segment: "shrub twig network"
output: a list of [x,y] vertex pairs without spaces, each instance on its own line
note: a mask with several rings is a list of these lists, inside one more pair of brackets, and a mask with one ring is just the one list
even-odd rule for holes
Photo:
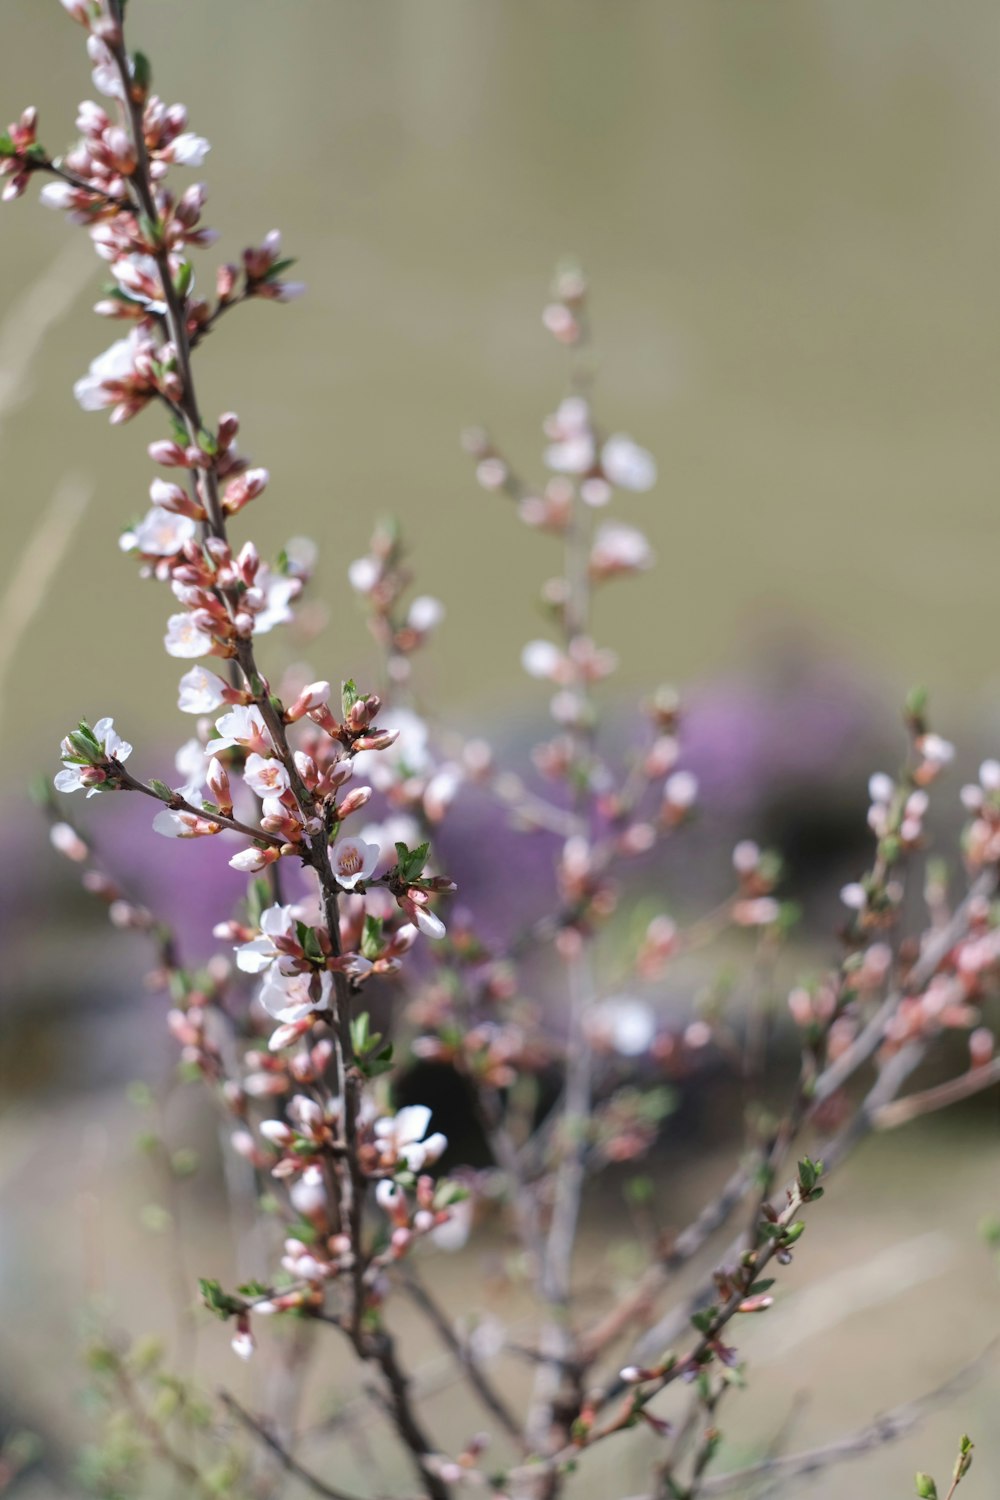
[[[568,393],[545,423],[547,479],[525,479],[484,431],[465,435],[480,486],[511,503],[517,522],[561,541],[562,567],[541,593],[550,633],[525,645],[524,669],[549,690],[553,733],[534,747],[535,785],[479,740],[459,741],[420,714],[415,660],[444,617],[437,599],[409,596],[411,572],[399,531],[382,523],[349,578],[366,608],[382,662],[379,692],[268,669],[261,639],[291,623],[314,566],[314,548],[299,537],[272,564],[236,532],[270,480],[240,452],[236,413],[208,416],[198,395],[196,353],[226,314],[245,302],[287,302],[299,292],[276,232],[217,270],[211,295],[201,294],[193,260],[217,238],[203,222],[206,188],[174,183],[204,162],[209,144],[153,92],[151,63],[125,41],[125,0],[61,0],[83,29],[99,102],[79,106],[79,142],[61,157],[43,147],[31,108],[0,139],[6,200],[42,179],[41,199],[87,233],[112,278],[95,311],[127,328],[75,385],[78,403],[120,425],[149,410],[163,425],[151,444],[150,508],[121,535],[121,548],[172,596],[164,649],[184,663],[177,707],[196,721],[169,784],[134,770],[133,749],[108,717],[82,722],[64,738],[57,791],[142,796],[157,804],[151,830],[172,839],[209,839],[249,883],[243,910],[214,914],[222,952],[205,967],[185,963],[184,941],[104,868],[72,818],[54,811],[52,838],[119,926],[147,933],[183,1064],[214,1096],[231,1143],[280,1229],[272,1260],[238,1288],[204,1277],[201,1300],[230,1327],[235,1354],[250,1359],[274,1317],[326,1327],[369,1370],[423,1495],[441,1500],[463,1491],[548,1500],[585,1481],[587,1451],[623,1434],[643,1434],[654,1495],[683,1500],[729,1487],[716,1463],[724,1398],[746,1375],[733,1330],[766,1310],[832,1173],[865,1136],[988,1087],[999,1076],[981,1011],[1000,975],[1000,933],[993,904],[1000,856],[1000,764],[990,761],[964,793],[966,893],[954,903],[936,866],[922,863],[929,798],[953,751],[929,726],[920,694],[907,704],[908,755],[899,773],[871,778],[872,865],[842,893],[846,914],[837,961],[787,998],[801,1053],[797,1080],[784,1106],[748,1110],[746,1153],[689,1226],[647,1236],[645,1270],[596,1309],[577,1297],[575,1253],[588,1184],[604,1167],[641,1161],[670,1111],[669,1081],[697,1077],[706,1057],[736,1058],[753,1089],[761,1081],[757,1027],[714,1011],[668,1026],[656,1006],[657,985],[711,941],[743,937],[755,972],[770,972],[792,916],[779,891],[780,861],[748,840],[734,849],[732,891],[695,921],[654,910],[622,957],[621,920],[653,850],[691,832],[699,785],[683,759],[683,716],[675,693],[658,688],[624,726],[599,689],[618,663],[593,635],[604,589],[654,565],[648,539],[609,508],[656,486],[655,460],[628,435],[603,431],[595,408],[585,277],[572,265],[559,270],[543,325],[568,352]],[[556,840],[553,903],[501,946],[486,937],[434,856],[435,835],[468,793],[494,799],[497,817]],[[517,1407],[493,1379],[487,1350],[422,1280],[423,1258],[461,1250],[491,1220],[512,1247],[506,1274],[530,1289],[538,1315],[525,1337],[492,1318],[496,1346],[526,1361],[530,1387]],[[395,1296],[419,1308],[481,1405],[488,1428],[451,1453],[432,1432],[391,1329]],[[173,1468],[194,1494],[253,1492],[250,1460],[204,1466],[144,1401],[134,1357],[108,1346],[96,1361],[157,1461]],[[398,1084],[416,1060],[449,1067],[462,1081],[491,1157],[487,1169],[466,1166],[423,1103],[398,1104]],[[224,1410],[316,1494],[350,1494],[308,1467],[270,1423],[225,1394]],[[907,1081],[948,1030],[969,1034],[970,1067],[948,1083],[905,1096]],[[735,1219],[742,1226],[696,1293],[670,1303],[672,1279]],[[365,996],[388,983],[394,996],[391,1032],[378,1033]],[[534,991],[540,972],[560,1001],[545,1025]],[[908,921],[904,897],[925,868],[921,921]],[[483,849],[484,873],[499,886],[517,875]],[[677,1417],[677,1392],[688,1390],[689,1415]]]

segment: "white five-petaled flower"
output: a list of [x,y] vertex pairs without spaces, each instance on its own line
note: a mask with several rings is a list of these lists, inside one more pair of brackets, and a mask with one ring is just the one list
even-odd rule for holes
[[280,796],[289,786],[289,774],[282,762],[272,757],[263,756],[255,752],[248,756],[244,771],[245,784],[260,797],[271,797]]
[[167,653],[176,658],[195,658],[208,654],[211,650],[213,643],[212,637],[197,626],[192,615],[186,612],[180,612],[169,617],[167,623],[167,631],[164,642]]
[[320,972],[314,971],[287,975],[282,973],[277,965],[272,964],[268,970],[258,996],[263,1008],[275,1019],[284,1023],[294,1023],[313,1013],[329,1008],[333,976],[327,971]]
[[195,666],[183,675],[179,684],[178,707],[183,712],[195,714],[210,714],[225,701],[222,680],[202,666]]
[[437,1161],[447,1147],[447,1138],[439,1132],[424,1139],[431,1119],[431,1111],[427,1106],[413,1105],[402,1108],[394,1117],[383,1117],[374,1122],[373,1130],[380,1153],[388,1166],[400,1159],[413,1172],[417,1173]]
[[357,837],[341,837],[332,850],[331,863],[335,877],[343,888],[354,890],[358,883],[370,879],[374,873],[381,855],[379,844],[370,844]]
[[270,750],[271,746],[261,711],[254,705],[246,706],[238,705],[216,720],[217,737],[207,744],[206,753],[216,755],[222,750],[238,746],[246,747],[257,751]]
[[[92,732],[102,751],[105,758],[123,762],[132,754],[132,745],[122,739],[114,729],[113,718],[108,716],[100,719],[93,725]],[[88,797],[96,794],[101,788],[90,783],[83,774],[86,768],[66,759],[63,770],[54,777],[54,786],[63,793],[85,788]],[[76,754],[70,741],[64,741],[62,749],[64,758]]]
[[125,551],[135,550],[146,556],[174,556],[197,535],[197,526],[192,518],[171,512],[159,506],[153,506],[142,520],[130,531],[124,532],[120,538],[120,547]]

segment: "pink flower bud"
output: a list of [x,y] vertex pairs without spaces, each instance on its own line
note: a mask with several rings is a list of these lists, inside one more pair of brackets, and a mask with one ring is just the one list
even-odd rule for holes
[[213,799],[222,814],[226,816],[231,815],[233,808],[231,789],[228,774],[219,760],[213,757],[209,765],[206,776],[206,782],[213,795]]
[[302,690],[292,704],[286,711],[286,719],[289,723],[296,722],[307,714],[327,704],[331,692],[330,682],[320,681],[308,685]]
[[988,1027],[978,1027],[969,1035],[969,1049],[971,1066],[975,1068],[984,1066],[990,1062],[994,1054],[995,1040],[993,1032]]
[[70,825],[64,822],[60,822],[53,825],[50,831],[50,841],[56,850],[72,861],[79,863],[87,859],[89,852],[88,846]]
[[372,788],[368,786],[362,786],[353,789],[337,806],[337,815],[342,821],[368,803],[372,795]]

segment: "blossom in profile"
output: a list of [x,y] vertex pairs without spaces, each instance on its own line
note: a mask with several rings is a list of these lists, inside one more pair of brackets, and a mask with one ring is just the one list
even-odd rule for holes
[[[260,936],[238,945],[235,950],[237,967],[244,972],[255,974],[263,973],[279,960],[282,952],[288,952],[288,944],[295,934],[297,918],[301,915],[296,906],[275,904],[265,909],[260,916]],[[279,939],[284,941],[284,947],[278,948]]]
[[419,1172],[439,1159],[447,1147],[447,1139],[440,1131],[426,1138],[426,1132],[431,1120],[431,1110],[425,1105],[411,1105],[400,1109],[395,1116],[376,1119],[373,1130],[382,1165],[389,1167],[402,1163],[412,1172]]
[[87,373],[74,384],[74,396],[84,411],[111,409],[111,420],[115,423],[126,421],[144,407],[156,392],[151,363],[169,357],[168,347],[157,348],[144,330],[134,328],[127,338],[117,341],[92,361]]
[[223,750],[236,747],[244,747],[259,752],[272,749],[261,710],[254,705],[238,705],[216,720],[217,737],[209,741],[206,749],[207,753],[216,754]]

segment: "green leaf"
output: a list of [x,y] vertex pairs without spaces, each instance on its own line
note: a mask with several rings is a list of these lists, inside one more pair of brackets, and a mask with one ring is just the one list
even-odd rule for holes
[[923,1500],[937,1500],[937,1491],[935,1482],[931,1475],[918,1472],[915,1477],[916,1481],[916,1494]]
[[252,1280],[237,1287],[237,1291],[241,1296],[252,1299],[267,1296],[269,1292],[269,1287],[260,1281]]
[[325,956],[319,942],[318,934],[314,928],[305,926],[304,933],[301,939],[304,954],[310,961],[316,964],[325,964]]
[[711,1333],[719,1309],[714,1305],[692,1315],[690,1320],[695,1329],[704,1335]]
[[365,918],[364,929],[361,941],[360,949],[362,956],[371,961],[375,960],[381,952],[383,923],[381,919],[368,914]]
[[277,261],[268,270],[263,278],[264,281],[272,281],[276,279],[287,270],[296,264],[295,258],[285,258]]
[[132,61],[133,65],[133,76],[135,83],[144,93],[148,93],[152,84],[152,68],[148,57],[142,52],[137,50],[133,55]]
[[176,794],[170,787],[160,780],[153,778],[148,784],[150,788],[160,800],[168,804],[174,801]]
[[71,731],[68,737],[70,742],[87,763],[94,763],[104,759],[103,749],[88,726],[82,724],[78,730]]
[[429,842],[424,843],[414,850],[410,851],[405,843],[397,842],[395,846],[397,857],[400,880],[404,883],[413,883],[418,880],[426,864],[429,854]]
[[236,1313],[243,1311],[242,1304],[224,1292],[219,1281],[199,1277],[199,1286],[205,1306],[221,1319],[225,1320]]

